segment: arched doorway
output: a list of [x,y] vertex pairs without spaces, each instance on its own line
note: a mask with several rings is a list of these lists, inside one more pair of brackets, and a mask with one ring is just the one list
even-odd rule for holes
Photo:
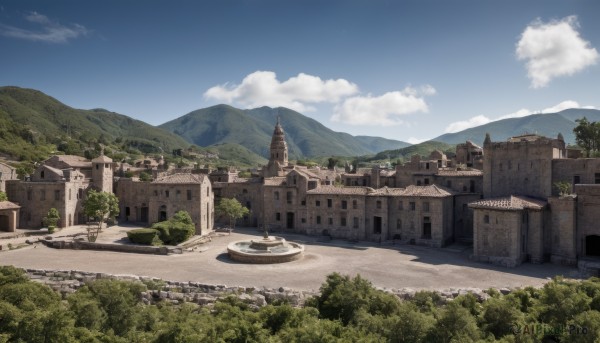
[[167,219],[167,212],[166,205],[162,205],[161,207],[160,205],[159,212],[158,221],[166,221]]
[[600,236],[596,235],[588,235],[590,236],[586,236],[585,244],[585,248],[586,256],[600,256]]

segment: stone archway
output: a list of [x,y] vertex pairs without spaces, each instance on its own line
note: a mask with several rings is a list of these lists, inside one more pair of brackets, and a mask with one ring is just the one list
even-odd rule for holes
[[585,248],[586,256],[599,256],[600,258],[600,236],[596,235],[588,235],[590,236],[586,236],[585,243]]

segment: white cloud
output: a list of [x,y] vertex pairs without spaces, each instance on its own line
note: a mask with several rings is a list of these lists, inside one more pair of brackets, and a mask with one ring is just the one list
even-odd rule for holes
[[570,16],[561,20],[544,23],[538,19],[527,27],[523,32],[516,46],[516,55],[519,60],[526,60],[526,65],[532,88],[538,88],[544,87],[555,77],[572,75],[597,62],[598,58],[598,51],[591,46],[589,42],[581,38],[578,31],[579,25],[576,16]]
[[479,115],[469,119],[465,121],[458,121],[450,124],[445,130],[446,133],[452,133],[461,131],[470,128],[486,124],[492,121],[487,117],[483,115]]
[[420,139],[413,137],[411,137],[407,139],[406,142],[415,145],[413,144],[418,144],[423,142],[427,140],[428,139]]
[[276,107],[280,106],[287,107],[302,112],[314,110],[309,104],[326,103],[336,103],[345,97],[358,93],[358,86],[344,79],[333,79],[323,80],[319,77],[301,73],[283,82],[278,81],[275,73],[270,71],[257,71],[246,76],[239,85],[233,85],[225,84],[212,87],[204,93],[204,98],[220,101],[231,104],[237,104],[247,108],[266,106]]
[[65,43],[72,39],[87,35],[90,32],[84,26],[77,24],[73,24],[69,26],[63,25],[58,22],[54,21],[43,15],[36,12],[32,12],[24,17],[29,22],[40,26],[40,29],[36,31],[32,30],[24,29],[8,25],[0,24],[0,34],[4,36],[9,37],[34,41],[40,41],[50,43]]
[[335,106],[333,115],[330,119],[335,122],[341,122],[352,125],[399,125],[405,122],[398,117],[408,114],[419,112],[428,112],[428,106],[421,94],[427,95],[431,94],[435,94],[435,89],[430,86],[420,92],[410,86],[401,91],[388,92],[380,96],[374,97],[370,94],[366,96],[356,96],[345,99],[342,103]]
[[452,133],[461,131],[470,128],[486,124],[490,122],[506,119],[523,117],[534,114],[556,113],[568,109],[574,108],[589,109],[595,109],[595,106],[580,106],[578,102],[571,100],[567,100],[560,103],[542,110],[537,110],[533,111],[524,108],[512,113],[506,114],[494,119],[491,119],[483,115],[479,115],[471,118],[465,121],[454,122],[447,126],[445,130],[446,133]]

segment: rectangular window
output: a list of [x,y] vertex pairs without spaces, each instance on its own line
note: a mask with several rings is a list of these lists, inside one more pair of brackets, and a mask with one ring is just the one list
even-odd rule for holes
[[275,215],[275,217],[276,221],[280,221],[281,219],[281,215],[278,211]]
[[416,210],[416,206],[415,202],[409,202],[409,206],[411,211],[415,211]]
[[402,221],[401,219],[397,219],[396,227],[397,229],[401,229],[402,227]]
[[347,217],[342,216],[340,219],[340,224],[343,228],[344,227],[347,225],[346,218]]
[[56,200],[60,200],[60,190],[55,190],[54,193],[54,199]]
[[306,219],[305,218],[301,218],[301,223],[306,223]]
[[446,182],[446,186],[447,188],[451,188],[452,186],[452,182],[451,180],[447,180]]
[[168,198],[169,197],[169,193],[170,193],[167,189],[165,192],[165,196]]
[[327,205],[330,209],[332,206],[332,199],[327,199]]
[[191,190],[187,190],[187,200],[189,200],[187,201],[192,200],[192,192]]
[[321,224],[321,216],[317,216],[316,218],[316,222],[317,224]]
[[292,192],[290,191],[289,190],[286,194],[287,203],[290,204],[292,204]]
[[424,185],[429,185],[429,180],[430,179],[426,178],[424,180]]
[[595,184],[600,184],[600,173],[595,173]]
[[302,200],[301,203],[302,206],[306,206],[306,200]]
[[318,207],[320,207],[320,201],[318,200],[315,201],[315,206]]
[[341,205],[342,209],[347,209],[347,202],[346,200],[342,200]]
[[431,234],[431,224],[430,217],[426,217],[423,217],[423,238],[427,239],[431,239],[432,235]]
[[429,202],[424,202],[422,203],[423,209],[424,212],[429,212]]
[[580,176],[578,175],[574,175],[573,178],[573,184],[579,184],[580,182]]
[[381,209],[381,202],[382,201],[378,200],[376,202],[376,207],[377,209]]
[[353,200],[353,209],[357,209],[357,200]]
[[333,218],[328,218],[328,221],[329,225],[333,225]]
[[489,215],[485,214],[487,215],[484,215],[484,223],[488,224],[490,221]]
[[359,219],[358,217],[354,217],[353,220],[353,228],[358,228],[359,224]]
[[279,200],[279,193],[280,192],[276,191],[275,190],[274,195],[275,200]]

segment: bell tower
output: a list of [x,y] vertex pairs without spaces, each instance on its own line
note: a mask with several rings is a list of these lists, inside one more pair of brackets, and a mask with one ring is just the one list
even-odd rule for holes
[[270,155],[269,164],[272,164],[272,162],[278,162],[279,167],[284,167],[288,166],[288,152],[287,145],[285,141],[285,136],[284,132],[280,123],[280,117],[278,116],[276,125],[274,130],[270,147]]

